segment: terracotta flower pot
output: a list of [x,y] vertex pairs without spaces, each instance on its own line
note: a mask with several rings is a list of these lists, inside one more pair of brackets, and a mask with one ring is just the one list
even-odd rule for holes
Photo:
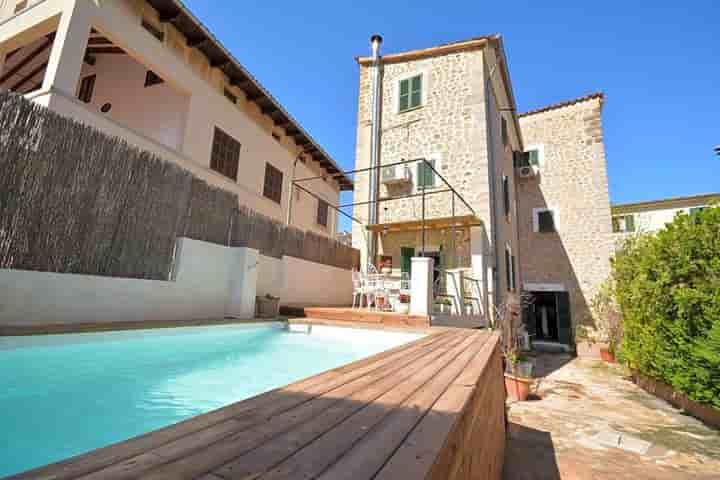
[[532,378],[517,377],[507,373],[505,373],[505,386],[508,397],[516,401],[525,401],[528,397],[533,380]]
[[600,351],[600,355],[602,360],[608,363],[616,363],[616,360],[614,354],[609,349],[605,348],[601,348]]

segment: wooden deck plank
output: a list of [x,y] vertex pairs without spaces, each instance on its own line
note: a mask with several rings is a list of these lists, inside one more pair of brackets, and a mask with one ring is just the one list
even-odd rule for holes
[[408,372],[396,388],[385,388],[363,405],[354,406],[352,414],[337,418],[331,414],[320,417],[270,442],[225,466],[214,471],[217,475],[230,479],[252,477],[265,478],[313,478],[347,450],[363,435],[386,415],[429,382],[459,355],[463,354],[476,341],[480,334],[472,332],[468,334],[463,331],[461,342],[438,357],[418,365],[412,372]]
[[[435,349],[453,341],[453,337],[449,335],[436,336],[437,341],[425,343],[422,348],[405,350],[408,354],[403,357],[397,358],[390,364],[374,370],[347,383],[334,390],[327,392],[284,413],[269,416],[265,410],[259,415],[236,417],[228,421],[183,437],[148,452],[154,455],[148,456],[144,453],[81,478],[87,480],[134,478],[138,475],[176,460],[192,458],[197,469],[201,463],[196,457],[190,457],[194,452],[210,448],[216,443],[242,434],[242,441],[249,442],[258,434],[258,429],[262,429],[264,434],[271,436],[292,427],[293,423],[302,421],[303,413],[307,416],[317,415],[341,399],[351,395],[354,391],[361,390],[376,380],[392,374],[396,370],[401,369],[414,362],[422,355],[427,355]],[[261,427],[252,429],[256,424]]]
[[317,307],[305,307],[304,312],[307,317],[340,321],[350,323],[380,324],[385,326],[406,327],[429,327],[430,321],[428,316],[404,314],[393,312],[386,312],[357,308]]
[[[489,361],[495,350],[499,337],[494,335],[463,372],[456,378],[434,406],[432,411],[428,412],[410,434],[375,478],[375,480],[391,480],[399,478],[425,478],[437,460],[437,453],[448,440],[452,428],[456,426],[465,410],[470,404],[471,396],[481,394],[483,375],[489,368]],[[443,473],[436,478],[445,478],[450,466],[439,465],[435,468]],[[474,414],[466,417],[472,419],[480,417]]]
[[318,395],[371,371],[393,362],[410,352],[419,350],[451,334],[451,331],[446,330],[394,348],[381,353],[325,372],[320,374],[262,394],[257,396],[178,423],[155,431],[56,463],[12,476],[9,480],[31,479],[52,476],[53,480],[68,480],[82,476],[126,460],[130,458],[226,420],[258,408],[267,408],[275,402],[283,402],[283,407],[287,402],[287,392],[314,392]]
[[348,452],[317,478],[325,480],[348,479],[370,479],[377,474],[418,423],[477,354],[487,343],[491,335],[484,332],[474,345],[464,351],[445,367],[428,383],[407,401],[387,415],[380,424],[366,435]]
[[384,388],[390,388],[402,380],[397,378],[397,374],[418,362],[432,361],[435,351],[442,352],[461,341],[457,334],[451,334],[438,344],[427,347],[408,358],[391,365],[385,370],[363,375],[355,385],[346,385],[323,396],[317,397],[293,409],[267,419],[264,423],[259,424],[234,436],[212,445],[205,445],[199,450],[192,454],[148,472],[142,478],[157,480],[165,479],[194,478],[226,463],[261,445],[276,436],[284,433],[305,422],[328,412],[340,413],[344,411],[348,402],[351,406],[355,402],[362,406],[363,399],[369,396],[376,395],[377,383],[387,384]]

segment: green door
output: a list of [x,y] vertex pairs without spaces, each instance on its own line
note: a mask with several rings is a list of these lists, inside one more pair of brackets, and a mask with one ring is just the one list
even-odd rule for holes
[[560,343],[569,345],[572,344],[572,329],[569,296],[568,292],[556,292],[557,303],[558,325],[558,338]]
[[412,247],[401,247],[401,272],[406,273],[410,273],[411,269],[411,259],[415,254],[415,249]]

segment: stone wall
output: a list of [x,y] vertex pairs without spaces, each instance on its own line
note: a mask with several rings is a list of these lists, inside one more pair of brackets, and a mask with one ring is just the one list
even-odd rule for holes
[[[525,148],[539,147],[543,153],[538,175],[534,178],[518,180],[518,187],[521,264],[522,283],[548,283],[563,284],[570,296],[571,317],[574,326],[580,323],[589,323],[589,304],[598,286],[608,277],[613,246],[607,172],[601,119],[603,96],[595,95],[558,108],[552,108],[522,116],[520,122]],[[555,211],[558,233],[536,233],[533,228],[533,208],[550,208]]]

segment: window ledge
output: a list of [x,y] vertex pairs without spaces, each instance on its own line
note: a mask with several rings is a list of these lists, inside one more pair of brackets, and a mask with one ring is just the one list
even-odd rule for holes
[[402,110],[397,109],[399,110],[396,113],[399,115],[415,111],[422,109],[422,108],[426,105],[422,104],[421,105],[414,107]]

